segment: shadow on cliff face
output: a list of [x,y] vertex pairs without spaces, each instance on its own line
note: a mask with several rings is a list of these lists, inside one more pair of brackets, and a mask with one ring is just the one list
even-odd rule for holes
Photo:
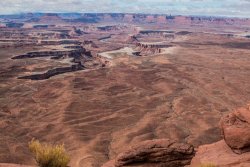
[[80,63],[76,65],[72,65],[71,67],[65,67],[57,68],[50,70],[45,73],[41,74],[38,74],[26,76],[18,77],[18,79],[26,79],[37,80],[41,80],[48,79],[53,76],[65,73],[77,71],[84,70],[84,65],[83,67]]

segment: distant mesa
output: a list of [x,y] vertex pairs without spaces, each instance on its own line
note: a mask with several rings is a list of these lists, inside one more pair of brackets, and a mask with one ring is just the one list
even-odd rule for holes
[[[232,18],[220,17],[198,16],[183,16],[179,15],[171,16],[173,15],[155,14],[137,14],[115,13],[28,13],[20,15],[12,16],[10,18],[19,18],[28,20],[29,22],[50,23],[50,24],[54,23],[99,23],[103,22],[107,23],[109,22],[124,23],[138,23],[153,24],[184,25],[188,26],[192,25],[201,26],[206,26],[210,24],[215,25],[221,26],[228,25],[233,25],[250,26],[250,19]],[[7,14],[6,16],[0,16],[0,18],[8,18]]]
[[37,22],[42,23],[51,23],[55,24],[56,23],[60,23],[64,22],[62,18],[59,16],[57,15],[59,14],[50,13],[48,13],[38,19]]

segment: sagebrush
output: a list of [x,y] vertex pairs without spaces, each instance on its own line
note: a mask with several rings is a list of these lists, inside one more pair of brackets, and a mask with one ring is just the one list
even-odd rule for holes
[[203,164],[199,167],[217,167],[217,166],[211,163],[207,163],[209,164]]
[[69,156],[67,154],[63,144],[59,145],[57,145],[43,144],[38,141],[33,139],[30,143],[29,141],[29,149],[32,153],[33,154],[36,161],[39,166],[40,167],[67,167],[68,164],[70,160]]

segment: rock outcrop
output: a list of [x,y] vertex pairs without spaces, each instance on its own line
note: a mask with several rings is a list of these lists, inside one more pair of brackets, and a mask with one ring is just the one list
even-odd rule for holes
[[201,165],[205,165],[212,164],[216,166],[217,167],[249,167],[250,165],[250,152],[246,153],[240,155],[233,152],[223,139],[220,141],[212,144],[200,146],[195,156],[192,160],[190,167],[200,167]]
[[211,164],[216,165],[216,167],[250,167],[250,106],[247,107],[243,107],[238,109],[224,117],[220,121],[222,132],[224,139],[216,143],[200,146],[190,166],[193,167],[200,167],[201,164]]
[[250,150],[250,107],[248,106],[249,107],[241,108],[228,115],[221,120],[221,126],[223,133],[224,138],[227,144],[237,153],[242,153]]
[[139,42],[139,41],[135,35],[131,35],[133,36],[129,36],[126,42],[126,43],[130,44],[134,44]]
[[98,47],[95,42],[94,42],[90,40],[86,40],[81,43],[85,46],[84,47],[94,48],[98,48]]
[[80,36],[84,34],[88,34],[86,32],[82,31],[83,30],[76,28],[74,25],[72,29],[69,33],[69,35],[72,37],[76,36]]
[[174,31],[164,30],[141,30],[137,36],[141,37],[145,36],[150,37],[157,37],[165,39],[174,39],[175,37],[175,33]]
[[166,44],[150,43],[138,43],[136,44],[136,48],[135,50],[140,52],[140,55],[144,55],[155,54],[162,53],[162,48],[167,48],[172,47],[172,45]]
[[195,151],[193,146],[188,144],[179,143],[166,139],[158,139],[156,140],[152,140],[146,141],[134,146],[128,150],[118,155],[115,160],[112,160],[103,165],[102,167],[121,167],[129,165],[134,166],[132,165],[151,166],[159,166],[178,167],[182,167],[186,165],[190,164],[191,160],[194,155]]

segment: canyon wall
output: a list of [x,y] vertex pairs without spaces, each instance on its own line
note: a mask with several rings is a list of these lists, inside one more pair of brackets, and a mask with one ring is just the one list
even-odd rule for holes
[[[106,22],[104,23],[111,22],[121,23],[150,24],[160,24],[190,26],[207,26],[211,25],[224,26],[250,26],[250,19],[246,18],[229,18],[223,17],[201,16],[173,16],[165,14],[134,14],[112,13],[90,13],[76,14],[73,16],[69,13],[70,14],[65,13],[57,14],[43,13],[45,14],[23,14],[22,19],[30,23],[37,23],[41,24],[45,23],[48,25],[59,23],[71,22],[72,23],[91,23]],[[7,27],[17,27],[23,26],[18,23],[12,22],[7,23]],[[0,18],[6,19],[9,16],[0,16]]]

